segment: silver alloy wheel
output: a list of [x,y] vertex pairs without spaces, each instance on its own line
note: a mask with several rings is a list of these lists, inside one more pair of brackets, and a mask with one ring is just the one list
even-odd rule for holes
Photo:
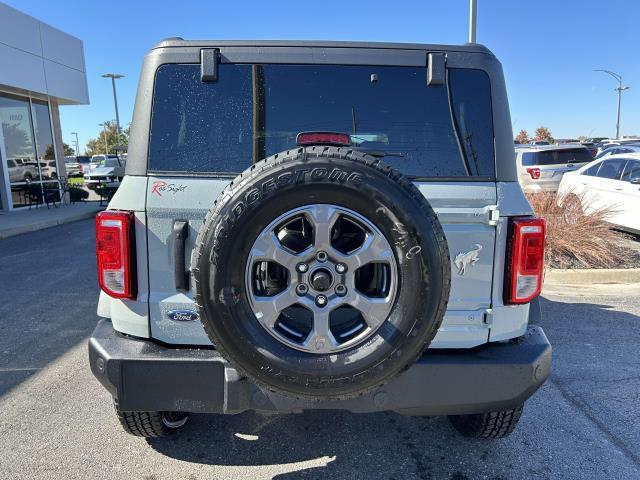
[[[375,333],[386,320],[392,308],[398,283],[397,263],[391,245],[375,225],[363,216],[347,208],[325,204],[314,204],[288,211],[266,226],[255,240],[246,263],[246,280],[247,296],[255,317],[268,332],[281,342],[293,348],[311,353],[324,354],[341,351],[365,340]],[[297,241],[297,249],[285,244],[290,234]],[[263,286],[272,284],[275,277],[278,287],[270,289]],[[296,225],[297,230],[291,233],[290,225]]]

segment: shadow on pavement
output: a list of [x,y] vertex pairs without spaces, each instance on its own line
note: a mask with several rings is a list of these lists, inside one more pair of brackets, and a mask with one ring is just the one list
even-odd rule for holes
[[241,466],[253,466],[278,465],[281,472],[283,465],[298,462],[315,461],[311,468],[297,467],[297,471],[282,473],[274,477],[280,479],[315,478],[404,478],[416,475],[420,478],[467,478],[462,472],[443,464],[446,457],[451,458],[453,448],[461,454],[470,448],[480,457],[489,445],[464,439],[458,435],[444,418],[411,418],[392,413],[356,414],[340,411],[310,411],[300,414],[278,415],[262,415],[248,412],[237,416],[211,415],[196,415],[185,431],[167,439],[148,440],[149,445],[160,453],[179,460],[210,465]]
[[99,292],[96,278],[94,233],[93,220],[86,220],[0,240],[0,332],[0,396],[26,380],[84,339],[89,336],[96,324],[96,306]]

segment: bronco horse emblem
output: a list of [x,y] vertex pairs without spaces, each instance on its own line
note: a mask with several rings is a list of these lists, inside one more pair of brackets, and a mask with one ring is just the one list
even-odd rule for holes
[[484,248],[479,244],[475,244],[476,249],[471,250],[465,253],[464,252],[457,254],[454,260],[454,264],[458,269],[458,274],[464,275],[468,266],[473,265],[479,260],[479,252]]

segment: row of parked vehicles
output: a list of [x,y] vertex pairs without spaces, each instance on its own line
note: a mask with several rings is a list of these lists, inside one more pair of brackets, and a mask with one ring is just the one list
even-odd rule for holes
[[640,209],[640,139],[630,140],[608,141],[596,144],[597,150],[594,157],[589,145],[573,143],[550,145],[516,145],[516,158],[519,180],[526,193],[557,192],[560,198],[572,195],[579,200],[583,210],[587,213],[596,209],[607,208],[613,210],[608,221],[623,229],[640,235],[640,217],[637,213]]
[[106,154],[106,155],[80,156],[73,156],[65,157],[65,166],[68,177],[77,176],[82,176],[86,187],[94,190],[98,185],[117,186],[124,176],[124,168],[126,164],[126,157],[113,154]]

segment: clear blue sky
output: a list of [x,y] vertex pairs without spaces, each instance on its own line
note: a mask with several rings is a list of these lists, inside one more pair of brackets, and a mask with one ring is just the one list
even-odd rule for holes
[[[12,6],[83,40],[84,44],[91,104],[87,106],[70,106],[61,108],[63,140],[72,145],[71,131],[79,132],[81,145],[98,134],[100,122],[115,118],[110,82],[99,75],[106,72],[117,72],[126,75],[118,84],[121,124],[130,123],[141,62],[145,52],[162,38],[176,36],[192,39],[299,39],[458,43],[466,43],[468,24],[468,0],[366,1],[325,0],[316,2],[288,1],[217,0],[94,1],[90,0],[3,0]],[[595,136],[614,136],[616,105],[614,79],[592,69],[605,68],[621,74],[631,89],[623,93],[622,134],[640,134],[640,75],[638,21],[640,17],[640,2],[616,0],[606,2],[591,0],[540,0],[528,2],[517,0],[478,0],[478,41],[493,50],[503,64],[509,95],[514,133],[524,128],[531,134],[541,124],[547,126],[556,137]]]

